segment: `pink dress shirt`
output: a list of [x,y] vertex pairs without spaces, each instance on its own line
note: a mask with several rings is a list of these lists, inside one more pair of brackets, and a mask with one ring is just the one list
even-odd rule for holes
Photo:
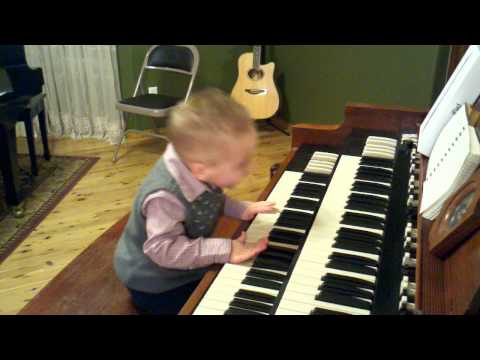
[[[166,268],[187,270],[205,267],[217,263],[225,263],[229,261],[231,249],[231,239],[219,238],[201,238],[191,239],[187,237],[182,223],[185,218],[185,209],[182,203],[171,193],[161,190],[148,196],[143,203],[142,210],[143,214],[146,218],[146,229],[148,237],[143,247],[144,253],[153,261],[160,266]],[[167,169],[177,182],[187,201],[192,201],[204,192],[209,190],[208,186],[195,178],[187,167],[178,156],[173,146],[169,143],[163,156]],[[226,196],[225,200],[224,215],[239,219],[249,203],[236,201]]]

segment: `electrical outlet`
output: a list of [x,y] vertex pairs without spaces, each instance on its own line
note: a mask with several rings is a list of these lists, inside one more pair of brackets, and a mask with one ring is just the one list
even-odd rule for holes
[[148,89],[148,93],[151,94],[158,94],[158,87],[149,87]]

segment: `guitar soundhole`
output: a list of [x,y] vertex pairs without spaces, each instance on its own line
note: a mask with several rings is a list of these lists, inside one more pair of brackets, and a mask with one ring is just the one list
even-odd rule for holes
[[262,70],[251,69],[248,73],[248,76],[253,80],[261,80],[259,79],[263,78],[264,74]]

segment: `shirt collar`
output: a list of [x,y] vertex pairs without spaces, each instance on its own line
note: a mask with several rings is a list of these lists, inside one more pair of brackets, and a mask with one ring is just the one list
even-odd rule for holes
[[195,178],[188,168],[179,157],[172,144],[168,144],[163,156],[163,160],[168,170],[173,177],[175,179],[187,201],[191,202],[206,191],[211,191],[211,189],[204,183]]

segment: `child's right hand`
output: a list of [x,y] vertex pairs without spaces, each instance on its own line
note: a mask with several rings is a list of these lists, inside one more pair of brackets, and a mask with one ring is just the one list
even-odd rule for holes
[[230,256],[229,262],[233,264],[239,264],[244,262],[254,257],[266,249],[268,245],[268,238],[264,238],[260,240],[256,243],[246,243],[246,233],[242,231],[242,234],[236,239],[232,240],[232,248]]

